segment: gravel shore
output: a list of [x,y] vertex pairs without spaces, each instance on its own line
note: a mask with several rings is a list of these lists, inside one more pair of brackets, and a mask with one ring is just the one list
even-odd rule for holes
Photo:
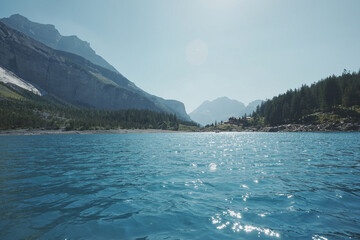
[[18,129],[16,130],[0,130],[0,136],[13,135],[51,135],[78,134],[119,134],[140,133],[177,133],[182,131],[160,130],[162,129],[125,129],[103,130],[90,130],[76,131],[54,130],[29,129]]

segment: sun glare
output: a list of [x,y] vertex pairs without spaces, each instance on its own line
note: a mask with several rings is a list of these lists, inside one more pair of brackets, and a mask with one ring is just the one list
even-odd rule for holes
[[231,9],[235,4],[239,2],[240,1],[232,0],[203,0],[203,4],[207,6],[216,10],[220,10],[222,11]]

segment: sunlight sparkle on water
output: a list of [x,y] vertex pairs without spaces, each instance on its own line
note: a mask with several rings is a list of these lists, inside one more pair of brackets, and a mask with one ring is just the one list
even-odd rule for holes
[[311,238],[314,240],[328,240],[328,239],[322,236],[316,235],[315,235]]
[[[162,239],[166,238],[191,239],[201,236],[216,239],[308,239],[317,240],[338,239],[357,239],[360,212],[359,197],[360,152],[353,149],[359,149],[359,133],[257,133],[205,134],[179,133],[159,135],[155,134],[102,135],[18,136],[0,138],[0,158],[4,167],[0,169],[0,180],[4,181],[1,197],[5,205],[0,210],[0,216],[17,216],[9,219],[0,219],[0,226],[6,226],[5,233],[0,229],[0,239],[28,239],[40,233],[44,239],[88,239],[94,236],[105,240],[110,234],[126,239],[142,238],[147,235],[149,239]],[[189,222],[192,231],[177,231],[189,228]],[[143,234],[138,234],[139,225]],[[299,224],[299,219],[307,225]],[[30,225],[38,228],[29,229]],[[328,143],[324,149],[324,141]]]
[[[257,232],[259,236],[261,233],[271,237],[274,237],[279,238],[280,234],[268,228],[262,228],[247,224],[248,225],[243,225],[239,222],[238,221],[231,223],[231,220],[239,219],[243,219],[240,212],[236,212],[228,209],[227,211],[223,211],[222,215],[218,214],[215,215],[215,217],[211,217],[211,220],[212,224],[217,225],[215,229],[222,230],[223,230],[229,226],[231,226],[231,230],[235,233],[238,233],[242,231],[246,233],[248,233]],[[325,239],[319,238],[318,240],[327,240]],[[231,217],[231,219],[227,218]]]
[[210,171],[216,171],[217,165],[214,163],[210,163],[209,166]]

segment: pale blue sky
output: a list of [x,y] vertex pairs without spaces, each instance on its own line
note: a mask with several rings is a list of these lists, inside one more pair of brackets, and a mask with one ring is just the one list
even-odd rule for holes
[[7,17],[18,12],[33,21],[54,24],[62,35],[76,35],[90,43],[93,49],[137,85],[150,93],[169,99],[176,99],[184,102],[189,113],[204,101],[224,96],[247,103],[256,99],[270,98],[289,89],[314,82],[333,74],[338,75],[346,69],[357,72],[360,68],[360,0],[250,0],[244,1],[234,0],[67,0],[0,0],[0,17]]

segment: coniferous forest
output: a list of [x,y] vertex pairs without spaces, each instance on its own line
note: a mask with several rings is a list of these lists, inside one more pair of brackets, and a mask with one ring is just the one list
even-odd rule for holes
[[209,131],[213,130],[226,131],[242,131],[248,129],[252,131],[260,130],[261,131],[280,131],[275,128],[271,129],[271,127],[282,126],[290,124],[309,126],[309,128],[302,128],[288,126],[279,130],[286,131],[325,131],[329,130],[338,131],[351,131],[360,129],[360,71],[351,73],[345,69],[341,76],[333,75],[310,85],[311,86],[304,85],[297,89],[288,91],[273,98],[262,102],[250,116],[230,117],[227,122],[218,124],[217,123],[205,126],[205,130]]
[[255,120],[257,119],[264,118],[264,123],[267,125],[274,126],[289,123],[312,123],[317,115],[311,115],[318,112],[327,113],[335,113],[343,117],[352,119],[357,121],[360,119],[359,112],[355,110],[360,104],[360,71],[357,73],[351,73],[345,70],[341,76],[332,76],[311,85],[312,86],[303,85],[301,88],[293,90],[289,90],[285,93],[264,102],[259,106],[252,116]]
[[178,130],[180,125],[193,126],[197,126],[197,124],[190,122],[185,122],[178,119],[176,115],[157,112],[146,110],[129,109],[125,110],[104,110],[84,108],[78,108],[63,102],[55,97],[51,96],[40,97],[26,91],[22,91],[21,94],[1,83],[0,90],[0,130],[25,128],[36,129],[55,129],[76,130],[96,130],[119,129],[151,129]]
[[[1,83],[0,88],[0,129],[14,129],[23,128],[46,129],[85,130],[126,129],[154,129],[179,130],[179,126],[187,126],[194,130],[199,126],[193,122],[185,122],[178,119],[176,115],[144,110],[129,109],[125,110],[104,110],[75,107],[51,95],[40,97],[26,91],[16,91]],[[232,117],[228,121],[243,128],[252,127],[275,126],[292,123],[305,124],[317,124],[328,121],[335,122],[343,121],[352,122],[360,122],[360,70],[357,74],[345,70],[341,76],[331,76],[309,86],[305,85],[298,89],[288,91],[262,103],[251,116],[251,118],[244,116],[240,118]]]

